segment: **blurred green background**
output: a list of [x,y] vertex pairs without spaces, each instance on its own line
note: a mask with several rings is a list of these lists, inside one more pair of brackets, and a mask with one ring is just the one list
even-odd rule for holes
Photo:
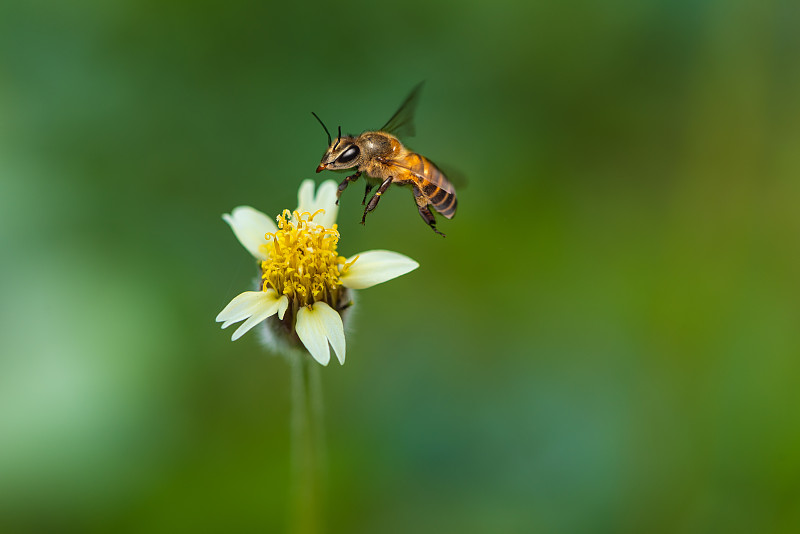
[[213,318],[256,275],[251,259],[219,216],[245,203],[272,214],[294,206],[300,180],[343,177],[313,172],[325,147],[325,136],[309,111],[352,134],[382,125],[417,81],[427,79],[410,147],[466,175],[455,220],[439,220],[447,239],[434,235],[418,216],[408,190],[390,190],[365,227],[359,226],[361,185],[344,195],[339,217],[343,255],[380,247],[403,252],[422,265],[412,274],[360,293],[345,364],[323,368],[329,465],[328,533],[796,532],[800,531],[800,36],[800,7],[791,1],[421,2],[182,2],[77,0],[69,3],[13,0],[0,5],[0,532],[285,532],[289,497],[289,367],[283,359],[261,349],[253,333],[234,343]]

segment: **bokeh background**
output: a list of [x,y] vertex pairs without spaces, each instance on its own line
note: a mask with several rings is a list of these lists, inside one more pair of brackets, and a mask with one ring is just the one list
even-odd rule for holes
[[383,247],[414,257],[422,266],[410,275],[360,293],[348,342],[347,363],[323,368],[329,467],[326,531],[357,533],[799,532],[800,528],[800,96],[800,11],[795,1],[757,1],[395,2],[10,1],[0,9],[0,532],[284,532],[288,527],[290,372],[285,359],[262,349],[252,333],[233,344],[213,318],[232,297],[250,286],[255,267],[219,216],[244,203],[273,214],[294,206],[300,180],[342,177],[314,173],[326,140],[310,111],[354,134],[383,124],[417,81],[426,80],[411,147],[466,176],[456,219],[439,223],[447,238],[434,235],[418,217],[408,190],[390,190],[364,227],[359,225],[361,184],[344,195],[339,219],[343,254]]

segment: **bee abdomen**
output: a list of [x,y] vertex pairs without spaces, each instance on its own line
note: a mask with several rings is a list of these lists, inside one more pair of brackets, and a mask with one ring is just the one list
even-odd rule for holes
[[424,184],[423,190],[434,209],[446,218],[450,219],[455,215],[457,204],[457,199],[455,193],[448,191],[442,187],[448,187],[453,188],[444,179],[443,175],[439,174],[439,184],[429,181]]

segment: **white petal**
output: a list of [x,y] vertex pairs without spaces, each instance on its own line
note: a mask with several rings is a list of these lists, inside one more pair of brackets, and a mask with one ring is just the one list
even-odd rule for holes
[[303,306],[298,312],[296,323],[296,333],[314,359],[323,365],[328,365],[330,358],[330,353],[327,339],[321,322],[318,315],[313,310]]
[[239,326],[230,339],[233,341],[237,340],[255,326],[267,318],[275,314],[275,309],[264,308],[257,311]]
[[[269,299],[275,299],[271,296],[268,300],[266,297],[247,310],[246,314],[245,316],[243,311],[241,317],[229,319],[222,324],[222,328],[227,328],[231,325],[254,315],[259,312],[260,309],[267,309],[275,304]],[[278,319],[283,320],[283,316],[286,312],[286,309],[289,305],[289,298],[285,295],[281,295],[281,297],[277,299],[278,305]],[[268,317],[272,316],[275,311],[266,316]],[[248,328],[241,334],[244,334],[250,328]],[[275,293],[275,291],[271,289],[267,290]]]
[[231,227],[237,238],[248,251],[256,258],[262,260],[267,259],[267,255],[261,246],[266,244],[265,234],[277,232],[277,228],[275,222],[263,213],[248,206],[240,206],[232,210],[231,214],[224,214],[223,218]]
[[319,187],[317,193],[315,210],[321,208],[326,211],[314,217],[314,221],[330,229],[337,220],[338,212],[338,205],[336,205],[336,194],[338,186],[333,180],[325,180]]
[[322,324],[326,337],[333,348],[340,363],[343,364],[345,360],[346,345],[341,315],[324,302],[318,302],[313,305],[313,314],[317,315]]
[[399,253],[383,250],[373,250],[359,254],[347,259],[350,263],[357,255],[357,259],[340,278],[344,286],[353,289],[364,289],[392,279],[407,273],[420,266],[417,262]]
[[298,312],[296,330],[298,336],[314,358],[323,365],[327,365],[330,359],[329,342],[333,347],[337,357],[342,365],[345,360],[345,354],[346,348],[343,325],[340,315],[324,302],[315,302],[311,308],[303,307]]
[[248,291],[236,296],[216,317],[216,322],[223,322],[222,329],[226,328],[231,324],[242,320],[252,315],[254,309],[258,307],[261,301],[264,292],[258,291]]
[[302,212],[305,211],[309,211],[310,206],[314,203],[314,188],[315,184],[313,180],[307,179],[302,181],[298,193],[298,207],[296,211]]
[[288,304],[288,298],[284,295],[278,296],[274,290],[270,289],[266,292],[252,291],[243,293],[234,298],[217,317],[217,321],[225,321],[221,328],[225,328],[235,322],[247,319],[232,335],[232,340],[236,340],[260,322],[276,313],[284,313]]
[[314,192],[314,184],[313,180],[304,180],[301,185],[298,191],[298,212],[307,212],[312,214],[321,209],[325,209],[324,213],[319,213],[314,219],[315,222],[329,228],[335,223],[338,213],[338,207],[336,204],[336,192],[338,187],[335,181],[331,180],[327,180],[321,183],[315,195]]
[[287,312],[289,301],[287,295],[282,295],[279,300],[277,313],[280,320],[283,320],[286,310]]

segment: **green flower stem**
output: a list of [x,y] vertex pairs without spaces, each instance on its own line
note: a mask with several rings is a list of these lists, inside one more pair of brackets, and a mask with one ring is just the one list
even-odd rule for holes
[[322,532],[323,491],[325,474],[325,449],[323,423],[323,408],[319,367],[306,352],[294,351],[290,356],[292,379],[292,417],[291,421],[292,451],[292,494],[290,514],[290,532],[297,534],[318,534]]

